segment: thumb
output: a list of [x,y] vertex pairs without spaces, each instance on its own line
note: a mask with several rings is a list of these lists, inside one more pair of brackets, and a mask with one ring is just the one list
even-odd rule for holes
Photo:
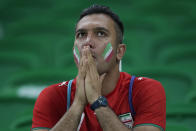
[[105,73],[101,75],[100,78],[100,82],[102,83],[106,75],[106,73]]

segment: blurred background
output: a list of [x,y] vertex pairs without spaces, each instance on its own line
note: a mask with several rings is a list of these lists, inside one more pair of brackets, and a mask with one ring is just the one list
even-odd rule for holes
[[37,97],[41,90],[51,84],[57,83],[74,78],[76,76],[77,70],[73,60],[72,52],[72,48],[74,40],[74,28],[79,15],[80,11],[94,3],[105,5],[109,6],[112,10],[118,14],[124,23],[125,29],[124,43],[127,43],[127,51],[122,62],[122,71],[125,71],[133,75],[150,77],[162,82],[166,92],[167,102],[167,120],[166,131],[195,131],[196,125],[196,55],[196,1],[194,0],[97,0],[73,0],[69,1],[63,0],[0,0],[0,130],[12,131],[23,131],[30,130],[32,119],[32,113],[34,104]]

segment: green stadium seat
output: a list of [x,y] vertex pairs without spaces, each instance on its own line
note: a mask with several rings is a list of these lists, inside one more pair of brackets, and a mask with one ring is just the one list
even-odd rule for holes
[[[21,117],[24,115],[24,117],[28,115],[29,117],[28,116],[29,120],[31,115],[32,118],[32,111],[34,106],[34,102],[36,101],[23,101],[16,99],[8,100],[4,100],[0,99],[0,106],[1,118],[4,118],[1,121],[1,130],[3,130],[3,129],[7,131],[13,131],[13,126],[17,124],[16,121],[17,119],[19,120],[23,119],[22,118]],[[19,130],[16,131],[26,131],[28,128],[28,131],[31,124],[29,124],[29,127],[26,127],[25,130],[22,128]],[[17,118],[21,118],[19,119]]]
[[192,91],[188,93],[187,97],[187,101],[191,102],[192,103],[196,103],[196,83],[194,83],[193,87],[194,85],[194,89],[192,89]]
[[[61,17],[61,20],[56,19],[50,16],[44,16],[46,17],[40,16],[33,16],[35,17],[23,19],[14,23],[9,25],[9,27],[6,27],[6,29],[9,34],[10,35],[17,36],[30,34],[34,35],[39,34],[52,34],[67,35],[72,29],[74,34],[74,25],[71,23],[73,23],[73,19],[70,18],[69,20],[63,19]],[[37,21],[38,18],[41,21]]]
[[39,66],[39,59],[37,57],[30,53],[24,52],[16,52],[18,51],[12,52],[7,52],[9,51],[3,52],[1,50],[0,55],[0,70],[1,74],[0,78],[0,82],[1,90],[8,82],[8,80],[12,75],[17,74],[18,74],[22,71],[26,71],[30,70],[35,69]]
[[179,116],[183,117],[184,116],[195,116],[196,114],[196,109],[195,111],[196,107],[196,103],[187,103],[183,104],[183,103],[178,104],[180,103],[176,104],[169,104],[168,102],[167,107],[167,117],[170,117],[177,116],[175,117]]
[[186,47],[177,47],[173,49],[174,48],[170,49],[169,49],[162,54],[159,55],[159,60],[157,62],[161,64],[168,65],[173,65],[177,67],[179,66],[181,67],[188,68],[188,66],[190,71],[191,68],[189,67],[192,67],[193,72],[196,66],[196,46],[190,46]]
[[139,76],[148,77],[152,78],[161,82],[165,90],[166,94],[166,99],[168,104],[177,103],[186,103],[188,102],[187,95],[195,88],[194,86],[195,80],[192,76],[192,74],[182,70],[182,71],[179,70],[174,67],[167,67],[161,66],[163,67],[152,66],[154,67],[149,67],[143,68],[145,67],[139,68],[127,68],[123,70],[130,73],[133,75]]
[[19,65],[25,69],[32,69],[37,67],[39,62],[39,59],[33,54],[23,51],[24,52],[14,51],[16,52],[12,51],[12,52],[7,51],[5,52],[0,52],[0,56],[1,62],[0,60],[1,66],[3,65],[7,65],[14,66]]
[[27,111],[23,111],[28,113],[29,114],[24,114],[24,113],[16,119],[14,120],[13,121],[10,125],[10,128],[15,131],[16,130],[21,131],[30,130],[32,123],[32,116],[33,110],[31,109],[32,110],[27,109]]
[[67,68],[64,70],[58,70],[44,69],[33,71],[20,72],[20,74],[13,75],[7,82],[8,84],[4,86],[6,87],[0,93],[0,99],[34,99],[32,100],[36,99],[38,94],[45,88],[50,85],[59,83],[75,78],[76,74],[77,73],[75,68],[73,67],[69,67],[71,68]]
[[195,112],[196,106],[196,104],[194,103],[188,103],[184,104],[180,103],[182,104],[167,104],[167,108],[166,113],[167,113],[166,120],[167,118],[166,123],[167,123],[166,126],[166,130],[179,129],[180,127],[185,130],[185,129],[189,131],[194,131],[195,129],[195,124],[196,120],[195,115],[196,117],[196,110]]
[[39,53],[43,47],[41,44],[42,43],[34,42],[27,39],[22,39],[18,37],[12,38],[14,37],[6,37],[2,40],[0,40],[0,51],[3,52],[17,52],[15,51],[24,52],[31,53],[35,54],[35,55]]
[[178,124],[167,124],[166,127],[166,131],[191,131],[191,129],[190,128],[185,126],[186,125]]
[[14,87],[12,88],[14,88],[21,85],[35,84],[40,85],[45,85],[59,83],[65,80],[67,80],[71,79],[75,76],[77,72],[76,71],[76,67],[67,67],[69,68],[61,69],[52,69],[48,68],[36,70],[22,72],[19,74],[13,75],[9,80],[9,85]]
[[191,33],[178,33],[174,35],[170,35],[162,37],[157,38],[157,40],[153,41],[153,43],[149,45],[149,59],[150,57],[151,61],[154,61],[155,62],[159,60],[159,56],[165,52],[167,52],[169,50],[174,49],[179,47],[180,48],[184,48],[182,47],[186,48],[187,46],[191,47],[195,45],[195,35],[190,32]]

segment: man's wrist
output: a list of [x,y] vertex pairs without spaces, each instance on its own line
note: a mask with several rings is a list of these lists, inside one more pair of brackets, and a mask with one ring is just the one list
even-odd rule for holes
[[76,98],[75,100],[74,98],[73,105],[76,106],[78,108],[84,108],[87,104],[87,103],[80,100]]
[[101,95],[94,95],[90,100],[89,98],[88,102],[90,105],[94,103]]
[[94,111],[99,108],[101,107],[105,107],[109,105],[108,104],[107,100],[104,96],[100,96],[96,101],[91,104],[90,108]]

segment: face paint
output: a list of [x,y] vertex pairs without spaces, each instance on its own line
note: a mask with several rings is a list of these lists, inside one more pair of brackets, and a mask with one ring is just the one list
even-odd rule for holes
[[74,56],[75,61],[76,59],[77,64],[79,64],[80,58],[80,56],[79,51],[77,46],[74,46],[73,52]]
[[113,49],[111,43],[108,43],[105,49],[104,48],[103,56],[105,61],[108,62],[109,62],[109,61],[112,57],[113,53]]

